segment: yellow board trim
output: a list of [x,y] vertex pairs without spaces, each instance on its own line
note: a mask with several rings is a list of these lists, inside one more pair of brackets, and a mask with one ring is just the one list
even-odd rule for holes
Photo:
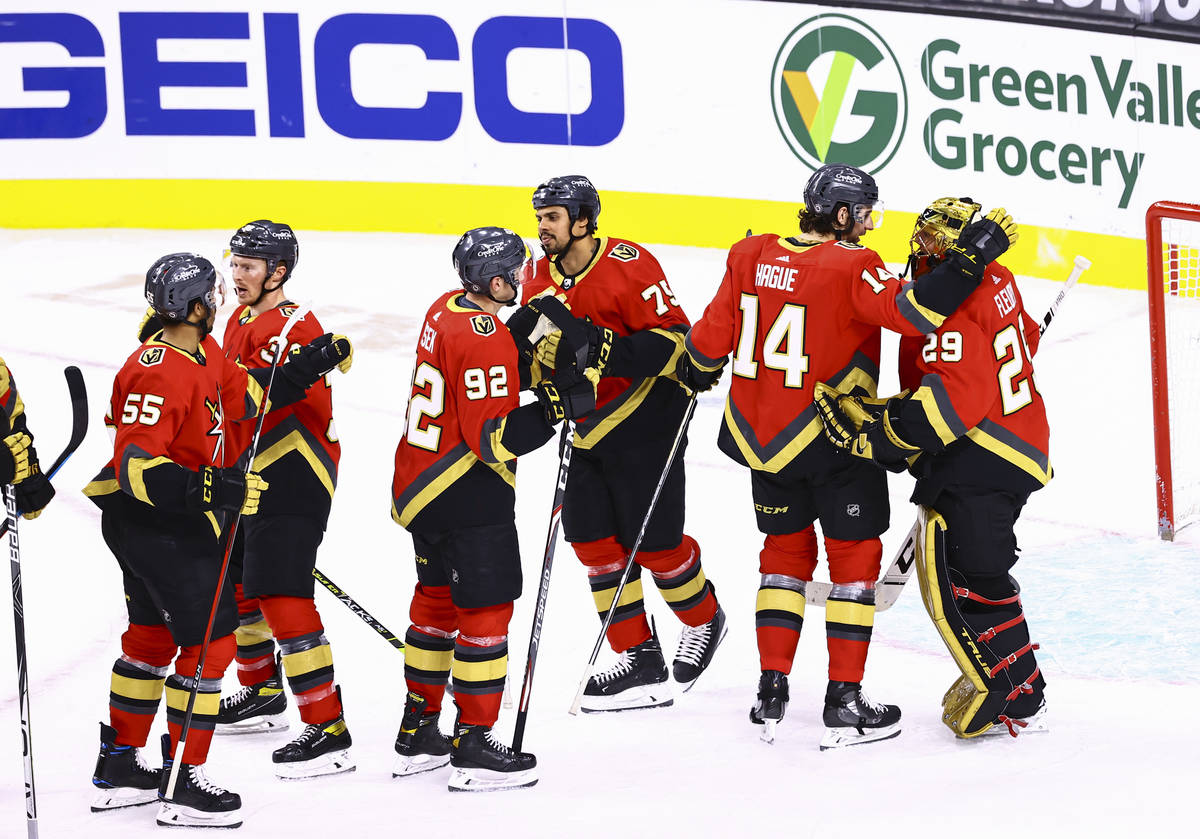
[[[99,228],[233,230],[248,217],[286,217],[294,228],[308,230],[429,233],[457,236],[483,219],[528,234],[536,226],[530,201],[533,187],[343,181],[240,181],[201,179],[14,179],[1,182],[6,201],[0,202],[0,228],[30,229]],[[613,191],[603,192],[605,227],[637,242],[726,249],[749,229],[795,236],[799,195],[791,201]],[[1075,255],[1082,254],[1094,263],[1081,282],[1123,288],[1144,288],[1145,272],[1129,268],[1146,264],[1144,239],[1021,224],[1020,240],[1002,262],[1016,274],[1066,280]],[[916,214],[889,209],[885,225],[864,237],[864,243],[894,263],[904,262]],[[228,196],[236,194],[250,201],[231,207]]]

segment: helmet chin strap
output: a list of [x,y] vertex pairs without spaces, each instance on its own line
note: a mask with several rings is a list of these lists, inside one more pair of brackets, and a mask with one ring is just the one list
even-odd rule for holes
[[[563,249],[551,262],[563,277],[568,276],[562,265],[562,258],[569,252],[576,242],[594,238],[592,232],[586,232],[578,237],[571,233],[569,228],[568,235],[570,239],[570,243],[567,248]],[[598,244],[591,256],[586,264],[590,266],[591,260],[595,256],[598,251]],[[574,224],[574,220],[571,220],[571,228]]]
[[287,279],[287,275],[273,288],[267,289],[267,282],[274,273],[273,269],[271,274],[265,279],[255,300],[246,305],[252,308],[259,304],[267,293],[272,293],[282,288]]

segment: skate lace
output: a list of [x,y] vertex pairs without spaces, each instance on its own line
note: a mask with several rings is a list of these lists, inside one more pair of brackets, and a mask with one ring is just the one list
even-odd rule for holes
[[594,678],[599,683],[606,683],[612,681],[625,675],[632,671],[633,667],[633,657],[628,650],[620,653],[617,662],[607,670],[598,674]]
[[699,665],[710,640],[712,628],[712,623],[707,623],[697,627],[685,626],[680,639],[679,647],[676,654],[676,660],[682,660],[693,665]]
[[208,779],[201,765],[194,765],[189,768],[192,785],[204,792],[215,796],[219,796],[224,794],[228,791]]
[[251,695],[252,688],[248,686],[242,686],[239,690],[230,696],[222,699],[219,706],[223,709],[227,709],[235,707],[241,703]]
[[146,761],[139,749],[135,749],[135,765],[137,769],[148,774],[152,774],[156,771]]
[[294,744],[303,745],[310,743],[317,739],[323,730],[321,726],[316,724],[308,724],[305,729],[293,742]]
[[496,751],[507,756],[512,756],[514,753],[512,749],[495,738],[494,733],[490,730],[485,734],[485,739],[492,748]]
[[886,710],[886,706],[882,703],[877,703],[872,700],[860,689],[857,695],[857,703],[861,712],[865,711],[875,716],[882,716]]

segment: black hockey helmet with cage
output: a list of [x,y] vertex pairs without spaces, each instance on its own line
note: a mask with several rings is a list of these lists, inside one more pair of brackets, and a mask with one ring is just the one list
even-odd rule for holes
[[881,207],[878,187],[873,177],[859,168],[844,164],[825,164],[815,171],[809,179],[804,189],[803,198],[806,209],[814,215],[835,219],[838,208],[842,205],[849,207],[852,217],[857,218],[864,208],[874,211]]
[[216,311],[223,301],[223,284],[221,278],[209,260],[195,253],[179,252],[166,255],[158,259],[147,272],[145,284],[145,297],[148,304],[163,322],[180,323],[186,320],[194,302],[200,302],[211,313]]
[[279,262],[283,261],[287,269],[281,283],[290,277],[298,262],[299,250],[298,242],[292,229],[288,224],[262,219],[246,223],[230,239],[230,255],[262,259],[266,260],[268,277],[274,273]]
[[601,204],[598,192],[590,180],[583,175],[571,175],[551,178],[537,187],[533,194],[532,203],[535,210],[553,206],[565,206],[572,226],[579,217],[584,216],[588,218],[587,235],[595,232],[601,208]]
[[[481,227],[467,231],[456,244],[452,253],[453,264],[465,290],[492,298],[490,287],[492,278],[499,276],[519,295],[521,269],[526,260],[526,248],[523,240],[511,230],[499,227]],[[515,303],[516,298],[511,301],[495,301],[506,303]]]

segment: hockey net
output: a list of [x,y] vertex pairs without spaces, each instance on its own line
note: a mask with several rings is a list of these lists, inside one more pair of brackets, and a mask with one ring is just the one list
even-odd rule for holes
[[1169,541],[1180,528],[1200,520],[1200,206],[1166,201],[1153,204],[1147,212],[1148,279],[1158,518],[1159,535]]

